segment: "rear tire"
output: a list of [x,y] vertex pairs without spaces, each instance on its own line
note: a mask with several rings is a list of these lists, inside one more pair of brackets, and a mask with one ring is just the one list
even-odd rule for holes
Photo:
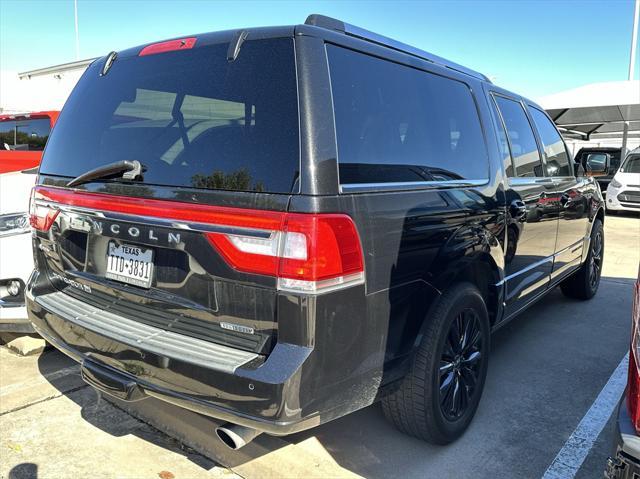
[[604,252],[604,234],[602,221],[599,219],[595,219],[593,224],[587,259],[577,272],[561,282],[560,287],[565,296],[576,299],[587,300],[592,298],[596,293],[598,289],[600,281],[602,269]]
[[461,283],[446,291],[429,314],[423,336],[413,359],[411,368],[397,391],[381,400],[384,414],[400,431],[434,444],[448,444],[461,436],[470,424],[478,407],[485,381],[488,363],[490,329],[487,309],[482,296],[476,287],[467,283]]

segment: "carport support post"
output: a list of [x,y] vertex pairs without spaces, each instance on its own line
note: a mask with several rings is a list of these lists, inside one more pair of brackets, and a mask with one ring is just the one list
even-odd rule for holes
[[626,158],[627,150],[628,133],[629,127],[629,122],[624,122],[623,127],[622,143],[621,150],[621,159],[620,157],[621,165],[625,158]]

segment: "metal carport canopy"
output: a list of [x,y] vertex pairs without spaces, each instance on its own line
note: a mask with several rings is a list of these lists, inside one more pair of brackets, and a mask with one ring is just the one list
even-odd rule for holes
[[566,137],[581,139],[589,139],[594,136],[609,138],[623,138],[626,123],[629,136],[640,136],[640,81],[616,81],[590,84],[580,87],[540,98],[539,102],[558,126]]

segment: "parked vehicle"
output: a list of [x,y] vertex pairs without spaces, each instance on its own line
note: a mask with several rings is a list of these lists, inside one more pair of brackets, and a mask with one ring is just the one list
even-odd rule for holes
[[606,207],[608,211],[616,212],[619,211],[629,211],[640,212],[640,149],[636,149],[629,154],[614,176],[607,189],[607,200]]
[[28,308],[36,329],[52,344],[82,364],[83,378],[98,389],[130,402],[150,396],[229,422],[216,431],[225,444],[237,449],[261,432],[280,435],[307,429],[382,400],[385,414],[403,432],[438,444],[453,441],[468,427],[479,403],[488,366],[490,334],[559,284],[567,295],[588,300],[597,292],[602,264],[604,203],[594,179],[575,176],[563,139],[543,109],[528,100],[494,85],[483,75],[430,54],[327,17],[312,15],[304,25],[213,33],[147,45],[111,54],[92,63],[70,96],[49,142],[31,204],[36,269],[28,285]]
[[0,174],[18,171],[22,171],[37,167],[40,163],[45,144],[58,116],[59,111],[44,111],[40,112],[17,114],[6,114],[0,115]]
[[37,170],[47,138],[59,112],[51,111],[17,115],[0,115],[0,331],[17,332],[33,332],[33,328],[28,319],[25,305],[24,292],[27,280],[33,269],[32,252],[28,211],[30,192],[35,183]]
[[581,164],[585,168],[587,175],[595,177],[602,191],[606,192],[610,182],[620,166],[622,157],[622,149],[609,147],[586,147],[579,150],[575,157],[575,161]]
[[615,438],[615,455],[607,460],[607,469],[605,475],[606,479],[633,479],[640,476],[640,370],[638,366],[640,362],[640,267],[634,289],[632,317],[631,339],[627,387],[618,407]]

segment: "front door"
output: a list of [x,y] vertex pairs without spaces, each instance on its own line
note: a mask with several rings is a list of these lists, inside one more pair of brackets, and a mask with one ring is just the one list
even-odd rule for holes
[[559,279],[573,270],[580,265],[585,237],[588,233],[589,215],[589,193],[593,188],[593,183],[575,177],[573,173],[566,147],[562,138],[555,126],[545,113],[533,105],[529,105],[529,111],[537,130],[539,139],[544,148],[544,157],[547,176],[553,180],[554,196],[557,200],[559,215],[558,230],[552,274],[552,279]]

